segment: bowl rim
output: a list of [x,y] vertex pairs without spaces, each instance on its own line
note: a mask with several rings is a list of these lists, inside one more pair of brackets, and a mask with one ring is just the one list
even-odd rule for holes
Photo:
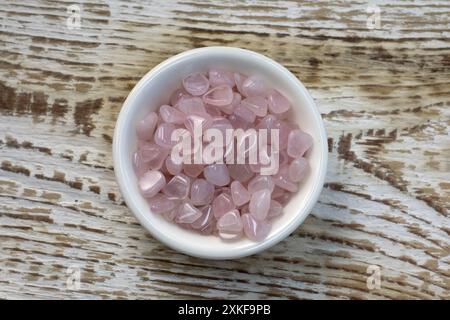
[[[286,68],[269,57],[253,51],[236,47],[211,46],[187,50],[175,55],[163,61],[147,72],[132,89],[124,102],[117,118],[112,145],[114,170],[119,189],[128,207],[144,228],[159,241],[171,248],[182,253],[199,258],[219,260],[242,258],[266,250],[283,240],[299,227],[310,213],[321,193],[326,176],[328,161],[328,142],[323,120],[313,98],[300,80]],[[174,62],[198,54],[207,54],[214,51],[223,54],[243,54],[252,56],[256,59],[260,59],[278,69],[296,85],[308,102],[308,107],[312,112],[315,119],[319,126],[321,155],[319,159],[319,174],[312,186],[302,210],[298,211],[292,223],[282,228],[278,233],[267,239],[248,247],[230,252],[197,252],[184,243],[175,241],[156,228],[142,216],[130,193],[127,188],[124,169],[119,150],[120,144],[120,134],[125,128],[125,121],[134,106],[131,102],[138,96],[142,87],[156,75]]]

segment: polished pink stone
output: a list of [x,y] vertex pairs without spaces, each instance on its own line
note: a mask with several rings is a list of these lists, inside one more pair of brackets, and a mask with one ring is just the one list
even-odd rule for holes
[[185,202],[179,206],[174,221],[178,223],[185,224],[190,224],[194,222],[201,217],[202,213],[201,211],[188,202]]
[[228,115],[233,114],[234,110],[240,105],[242,99],[240,94],[235,92],[233,92],[233,99],[231,103],[231,104],[225,106],[221,106],[220,109],[223,112]]
[[242,86],[244,82],[247,78],[245,75],[238,73],[234,73],[234,78],[236,86],[236,87],[241,95],[242,93],[243,95],[243,91]]
[[159,193],[155,195],[155,196],[148,200],[149,206],[151,211],[154,213],[160,214],[175,209],[177,202],[160,193]]
[[245,214],[241,217],[242,221],[244,233],[250,240],[257,241],[261,241],[266,238],[270,231],[271,225],[266,221],[259,221],[254,218],[251,214]]
[[277,201],[273,199],[272,198],[270,205],[269,211],[267,217],[269,219],[270,219],[274,218],[282,214],[283,209],[282,205]]
[[292,125],[283,120],[277,120],[275,129],[279,129],[279,147],[281,150],[286,149],[286,148],[288,144],[288,139],[290,132],[294,129]]
[[278,91],[276,90],[272,90],[269,94],[267,98],[269,110],[271,113],[279,115],[282,114],[286,113],[290,108],[290,103],[288,99]]
[[250,199],[250,194],[246,188],[238,181],[233,181],[230,186],[232,198],[236,206],[241,206],[248,202]]
[[176,107],[182,112],[186,115],[197,114],[201,114],[206,113],[206,110],[203,101],[200,97],[188,97],[190,98],[185,98],[180,100],[177,104]]
[[225,70],[217,68],[211,68],[209,71],[208,75],[209,81],[211,87],[215,87],[221,85],[227,85],[231,87],[235,86],[234,76],[232,72]]
[[175,124],[183,124],[186,116],[184,113],[177,109],[168,105],[164,105],[160,107],[159,112],[160,115],[164,122]]
[[161,214],[165,219],[169,221],[174,222],[174,220],[178,212],[178,203],[177,206],[173,209],[169,211],[161,213]]
[[222,109],[221,111],[220,107],[209,105],[205,105],[205,108],[206,112],[214,118],[215,117],[221,117],[222,115]]
[[228,166],[230,177],[235,180],[242,182],[242,183],[247,181],[252,178],[254,174],[251,170],[249,164],[229,164]]
[[193,134],[195,133],[194,130],[195,129],[199,130],[199,133],[202,134],[211,126],[213,122],[212,118],[209,114],[205,112],[206,113],[191,114],[186,116],[184,123],[185,127]]
[[135,152],[134,152],[132,156],[132,161],[134,170],[137,176],[140,176],[144,174],[149,168],[146,162],[144,161],[140,151],[139,150]]
[[290,180],[288,169],[288,166],[284,166],[279,169],[278,173],[272,176],[272,180],[276,186],[289,191],[292,192],[296,192],[298,189],[298,183],[294,183],[294,182]]
[[302,131],[298,129],[293,130],[289,133],[287,147],[287,152],[290,157],[297,158],[302,157],[305,153],[313,144],[312,138],[309,134]]
[[186,175],[193,178],[197,177],[203,172],[204,166],[205,165],[199,164],[183,164],[183,170]]
[[198,179],[194,180],[191,186],[191,193],[190,198],[193,205],[197,206],[210,204],[212,202],[214,195],[214,185],[207,181],[208,180],[202,179]]
[[295,159],[290,163],[288,171],[289,177],[291,181],[298,182],[304,179],[308,171],[309,167],[308,161],[304,158],[297,158],[299,159]]
[[167,183],[163,189],[163,193],[170,199],[174,199],[179,200],[186,199],[189,193],[190,187],[190,179],[186,175],[180,174],[175,176]]
[[230,86],[228,85],[220,85],[210,90],[205,94],[203,96],[203,100],[205,104],[207,104],[215,106],[225,106],[231,104],[233,100],[233,92]]
[[264,96],[266,93],[267,89],[264,81],[261,77],[257,76],[250,76],[246,78],[242,84],[242,91],[244,95],[244,96],[248,97],[253,96]]
[[165,166],[168,172],[173,175],[177,175],[180,173],[181,173],[183,166],[182,162],[178,164],[173,161],[170,155],[166,158],[165,162]]
[[150,140],[153,136],[157,123],[158,119],[158,115],[154,112],[150,112],[150,113],[146,115],[143,119],[138,122],[136,132],[137,130],[137,135],[139,139],[146,140]]
[[264,220],[267,216],[269,211],[271,198],[271,191],[268,189],[263,189],[253,193],[250,200],[249,209],[251,215],[257,220]]
[[217,222],[217,227],[220,237],[226,240],[234,239],[238,237],[242,234],[243,228],[242,220],[238,211],[237,210],[233,210],[226,213],[219,218]]
[[155,170],[160,170],[166,158],[170,151],[169,149],[161,146],[154,143],[149,142],[142,145],[138,152],[140,153],[142,161],[145,163],[146,167]]
[[265,129],[269,130],[278,128],[279,121],[278,121],[277,117],[271,114],[269,114],[267,115],[261,119],[259,121],[256,126],[256,129]]
[[239,129],[238,128],[246,130],[249,126],[250,122],[247,121],[241,117],[235,114],[231,114],[228,119],[235,129]]
[[166,148],[170,148],[176,143],[171,140],[171,137],[172,133],[175,129],[174,125],[169,123],[161,123],[156,130],[154,139],[156,144],[162,147]]
[[212,207],[211,205],[207,205],[201,208],[200,209],[200,210],[202,214],[198,219],[194,221],[191,225],[192,228],[198,230],[204,230],[210,225],[214,223],[214,217]]
[[204,94],[208,90],[209,86],[209,81],[203,74],[199,73],[192,73],[183,79],[182,83],[185,90],[189,93],[194,96],[199,96]]
[[172,94],[170,98],[170,105],[172,106],[176,106],[178,102],[182,99],[192,97],[192,96],[183,89],[176,89]]
[[247,107],[241,104],[242,105],[240,105],[234,109],[234,114],[242,119],[246,122],[249,123],[253,123],[255,120],[256,116],[254,112]]
[[268,110],[267,102],[266,98],[265,98],[261,96],[251,96],[253,97],[244,98],[246,99],[242,100],[241,105],[246,107],[252,111],[255,115],[259,117],[263,117],[267,115],[267,108]]
[[207,166],[206,166],[203,173],[207,181],[217,186],[224,186],[229,184],[230,180],[230,178],[228,168],[225,164],[212,164]]
[[271,176],[265,175],[258,175],[249,181],[248,186],[248,191],[252,194],[256,192],[264,189],[268,189],[271,193],[274,189],[274,183],[272,180]]
[[231,196],[226,193],[221,193],[213,200],[212,205],[214,215],[217,219],[224,215],[226,213],[236,208]]
[[[222,135],[223,139],[221,142],[223,147],[226,143],[226,136],[227,130],[232,130],[233,128],[232,124],[230,122],[227,118],[221,117],[215,117],[217,118],[213,118],[212,123],[210,127],[210,129],[216,129],[220,131]],[[206,135],[207,133],[205,131],[204,136],[204,141],[206,141]]]
[[165,186],[166,182],[164,175],[159,171],[154,170],[150,170],[143,175],[139,178],[139,187],[142,194],[145,198],[150,198],[154,196]]

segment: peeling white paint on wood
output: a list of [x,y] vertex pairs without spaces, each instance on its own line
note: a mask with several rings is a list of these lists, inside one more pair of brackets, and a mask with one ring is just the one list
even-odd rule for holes
[[[69,30],[66,26],[68,2],[43,1],[23,3],[3,1],[0,17],[0,298],[337,298],[376,299],[421,298],[450,299],[450,226],[448,214],[450,199],[449,79],[450,69],[450,6],[448,1],[419,2],[415,1],[374,1],[380,9],[381,30],[367,29],[367,3],[358,1],[155,1],[150,3],[137,1],[81,2],[81,30]],[[326,187],[311,215],[299,229],[286,240],[264,253],[236,261],[204,261],[173,252],[147,234],[125,206],[115,181],[111,156],[111,139],[117,115],[128,92],[149,69],[172,55],[191,48],[211,45],[226,45],[252,49],[279,61],[299,77],[310,90],[324,118],[329,137],[330,157]],[[369,290],[367,286],[367,268],[372,265],[380,266],[382,288]],[[67,268],[80,267],[80,290],[67,288]]]

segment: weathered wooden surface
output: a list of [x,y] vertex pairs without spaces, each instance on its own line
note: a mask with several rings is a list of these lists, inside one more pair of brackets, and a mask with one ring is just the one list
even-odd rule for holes
[[[450,226],[448,213],[450,200],[450,141],[449,137],[450,101],[450,3],[446,1],[373,1],[380,9],[381,29],[368,29],[368,1],[141,1],[78,1],[81,12],[81,29],[70,30],[66,25],[67,7],[74,2],[40,1],[17,2],[1,0],[0,12],[0,298],[362,298],[419,298],[450,299]],[[329,170],[325,188],[311,215],[301,227],[286,240],[264,253],[236,261],[204,261],[176,253],[154,240],[137,222],[124,204],[114,178],[111,151],[111,139],[117,115],[129,90],[153,66],[172,55],[192,47],[226,45],[253,49],[282,63],[300,78],[310,90],[324,118],[329,138]],[[381,288],[367,287],[368,267],[380,266]],[[67,280],[76,266],[81,271],[80,287],[67,286]]]

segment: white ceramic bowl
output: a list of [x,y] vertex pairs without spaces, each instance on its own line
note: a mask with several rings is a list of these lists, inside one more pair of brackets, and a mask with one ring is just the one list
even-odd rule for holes
[[[288,70],[271,59],[252,51],[230,47],[205,47],[184,52],[168,59],[155,67],[144,76],[131,91],[123,105],[116,124],[113,145],[114,169],[121,192],[128,206],[143,226],[156,238],[170,247],[186,254],[202,258],[219,259],[229,259],[243,257],[259,252],[272,246],[282,240],[295,230],[305,219],[317,200],[322,189],[327,167],[327,144],[326,135],[321,117],[311,96],[301,82]],[[294,121],[298,123],[301,129],[313,136],[314,144],[307,156],[311,167],[310,173],[302,183],[299,192],[293,196],[284,209],[283,214],[274,221],[269,235],[261,242],[254,242],[244,238],[238,241],[226,242],[215,236],[204,236],[181,228],[167,221],[161,216],[150,212],[148,204],[140,194],[132,164],[132,153],[136,150],[137,140],[135,131],[138,120],[150,111],[158,109],[160,105],[167,103],[172,92],[181,85],[182,78],[194,71],[206,72],[210,66],[217,66],[247,74],[254,74],[262,76],[270,86],[279,90],[291,100],[294,113]]]

